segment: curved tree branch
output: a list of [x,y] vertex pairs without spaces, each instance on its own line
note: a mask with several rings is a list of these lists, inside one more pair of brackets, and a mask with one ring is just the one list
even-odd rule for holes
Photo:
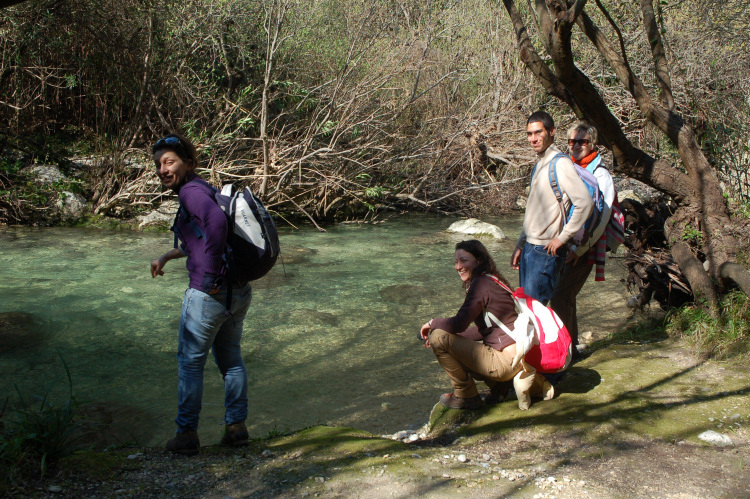
[[504,5],[511,19],[516,35],[517,42],[519,46],[521,59],[531,71],[549,94],[559,99],[567,104],[575,110],[577,106],[575,102],[554,73],[545,63],[533,47],[533,45],[529,37],[528,30],[520,14],[517,9],[513,0],[503,0]]
[[656,80],[661,93],[662,104],[672,112],[675,107],[668,64],[660,31],[657,23],[652,0],[640,0],[640,4],[643,17],[643,22],[650,46],[655,67]]

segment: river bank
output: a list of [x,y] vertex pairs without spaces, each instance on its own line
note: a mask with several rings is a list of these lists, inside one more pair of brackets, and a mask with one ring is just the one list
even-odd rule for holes
[[[66,459],[54,476],[6,492],[12,497],[195,497],[218,498],[263,497],[497,497],[547,498],[610,497],[742,497],[750,494],[750,474],[746,473],[750,455],[750,377],[739,362],[704,361],[691,356],[681,343],[668,339],[638,341],[619,334],[594,342],[591,355],[571,367],[552,401],[534,403],[529,411],[519,411],[514,399],[473,413],[434,408],[428,437],[408,444],[355,429],[317,426],[283,436],[253,441],[247,449],[224,449],[207,441],[197,457],[174,456],[159,448],[124,447],[98,454],[82,454]],[[722,445],[701,440],[709,430],[726,437]]]

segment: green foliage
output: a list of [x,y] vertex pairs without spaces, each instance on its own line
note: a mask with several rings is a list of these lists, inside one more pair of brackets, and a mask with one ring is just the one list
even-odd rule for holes
[[0,416],[2,424],[0,428],[0,470],[5,478],[4,486],[13,485],[19,480],[38,473],[43,477],[51,467],[57,464],[59,460],[74,453],[77,449],[75,443],[80,434],[81,426],[75,418],[77,403],[73,394],[73,383],[68,367],[61,355],[68,383],[68,398],[62,405],[57,405],[50,400],[49,393],[43,396],[33,396],[37,403],[28,402],[17,386],[16,388],[19,398],[18,403],[10,418],[5,419],[4,411]]
[[699,230],[691,228],[686,228],[683,233],[682,240],[688,242],[692,243],[696,245],[700,245],[703,240],[703,233]]
[[284,431],[280,430],[275,426],[270,430],[268,432],[262,440],[270,440],[281,437],[287,436],[293,434],[293,432],[289,430]]
[[336,121],[328,120],[320,125],[319,132],[322,137],[330,137],[338,124]]
[[23,162],[19,160],[8,159],[6,158],[0,158],[0,174],[9,175],[14,175],[18,173],[23,166]]
[[695,304],[687,306],[670,313],[666,321],[666,330],[669,335],[687,338],[695,345],[700,352],[718,358],[724,358],[747,350],[750,345],[750,299],[742,291],[733,291],[721,298],[719,307],[720,313],[714,316],[703,308]]
[[382,186],[373,186],[365,189],[365,196],[369,198],[378,199],[383,197],[387,189]]

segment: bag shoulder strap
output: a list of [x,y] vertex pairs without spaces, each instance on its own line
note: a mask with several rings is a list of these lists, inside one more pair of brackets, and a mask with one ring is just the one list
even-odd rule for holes
[[597,156],[584,168],[587,170],[591,173],[593,174],[594,173],[596,169],[601,167],[606,169],[606,167],[602,164],[601,159],[601,157],[598,153]]
[[487,277],[488,277],[495,282],[495,283],[499,285],[513,296],[513,290],[511,290],[508,286],[495,276],[491,274],[483,274]]
[[552,160],[548,172],[549,181],[558,203],[562,217],[562,226],[564,227],[568,220],[567,212],[565,212],[563,200],[562,191],[559,185],[556,168],[557,162],[563,157],[568,157],[561,153],[557,153]]

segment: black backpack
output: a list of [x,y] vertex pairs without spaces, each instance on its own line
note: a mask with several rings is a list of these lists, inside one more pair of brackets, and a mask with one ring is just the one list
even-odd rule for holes
[[277,261],[280,250],[277,228],[272,218],[258,197],[253,194],[248,187],[238,192],[232,184],[226,184],[221,191],[214,192],[214,197],[217,203],[227,216],[229,222],[226,253],[226,259],[228,270],[228,274],[234,283],[243,284],[249,281],[256,280],[267,274]]
[[[232,184],[226,184],[220,191],[201,179],[199,184],[209,189],[218,206],[224,211],[228,221],[228,233],[224,257],[227,268],[227,277],[232,284],[241,286],[252,280],[256,280],[267,274],[276,262],[280,252],[278,233],[274,221],[258,197],[247,188],[238,192]],[[181,210],[186,213],[190,226],[196,234],[202,234],[202,230],[191,218],[184,206],[181,203],[175,220],[175,226]],[[175,230],[174,248],[178,247],[178,235]],[[231,295],[227,301],[231,302]],[[231,294],[231,285],[228,290]]]

